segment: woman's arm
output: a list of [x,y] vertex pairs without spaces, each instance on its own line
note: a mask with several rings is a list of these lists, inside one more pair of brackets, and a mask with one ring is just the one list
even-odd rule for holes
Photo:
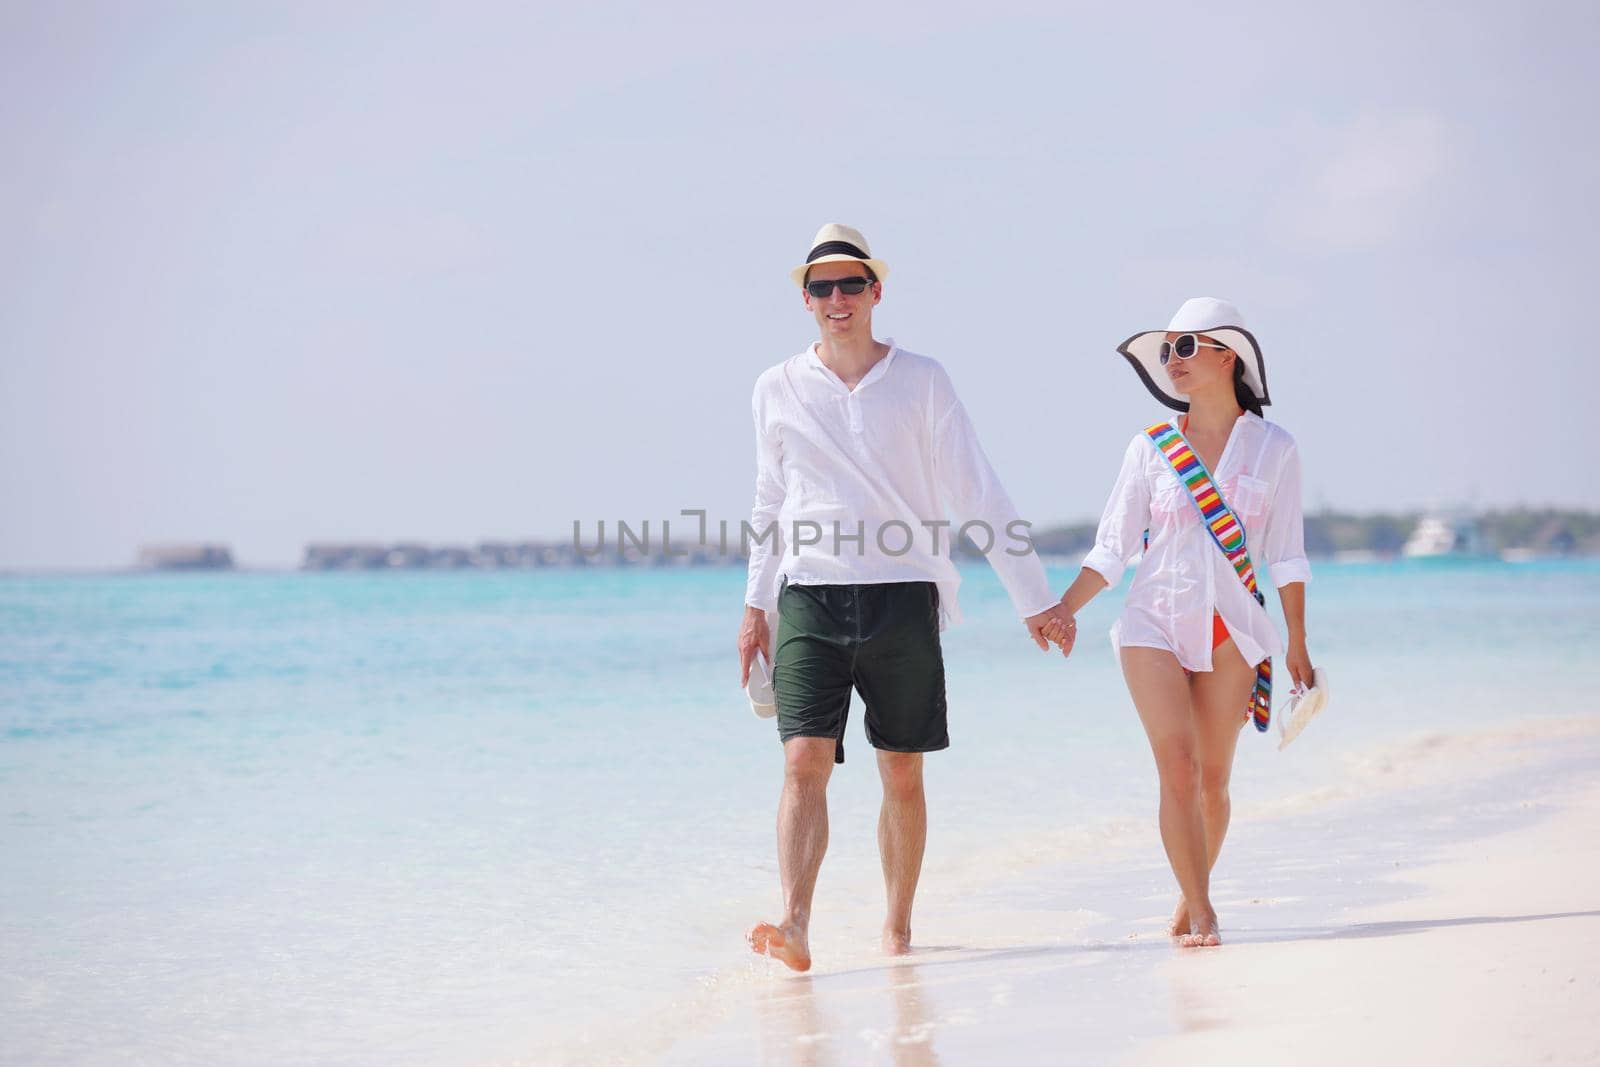
[[[1150,523],[1149,496],[1143,473],[1146,443],[1140,436],[1133,439],[1125,453],[1122,465],[1099,524],[1095,544],[1086,557],[1079,574],[1061,598],[1061,603],[1072,616],[1102,590],[1121,579],[1128,562],[1142,550],[1144,534]],[[1045,637],[1059,646],[1064,656],[1069,654],[1076,635],[1076,621],[1053,620],[1042,633]]]
[[1297,447],[1290,443],[1283,458],[1266,518],[1262,558],[1278,590],[1288,632],[1287,666],[1293,683],[1309,687],[1313,682],[1313,669],[1307,648],[1305,622],[1305,590],[1312,571],[1305,555],[1301,498],[1301,468]]
[[[1095,542],[1083,560],[1083,567],[1097,573],[1106,585],[1116,585],[1122,578],[1128,563],[1143,550],[1145,532],[1151,524],[1150,499],[1145,473],[1145,461],[1150,450],[1150,443],[1142,434],[1133,438],[1125,452],[1122,464],[1098,525]],[[1075,589],[1085,580],[1081,574],[1074,584]],[[1095,590],[1082,598],[1081,603],[1087,603]]]
[[1060,599],[1068,613],[1074,615],[1085,606],[1100,592],[1109,586],[1106,578],[1098,572],[1085,566]]
[[1296,686],[1310,687],[1313,683],[1313,669],[1307,646],[1305,626],[1305,582],[1296,581],[1283,584],[1278,591],[1288,631],[1288,646],[1286,658],[1290,676]]

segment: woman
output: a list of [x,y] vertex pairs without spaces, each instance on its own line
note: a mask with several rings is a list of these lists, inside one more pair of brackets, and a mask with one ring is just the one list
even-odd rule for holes
[[[1094,547],[1061,602],[1074,615],[1102,589],[1119,582],[1129,561],[1145,553],[1111,638],[1153,752],[1160,778],[1160,833],[1181,894],[1169,932],[1187,947],[1221,944],[1208,883],[1229,823],[1229,781],[1238,735],[1253,710],[1258,729],[1266,729],[1268,676],[1257,665],[1286,652],[1253,584],[1252,566],[1267,568],[1276,584],[1288,629],[1287,674],[1296,686],[1311,686],[1313,670],[1306,644],[1303,607],[1310,568],[1304,556],[1299,461],[1293,437],[1260,416],[1269,399],[1260,349],[1231,303],[1201,297],[1184,303],[1165,330],[1139,333],[1118,348],[1159,401],[1184,415],[1134,436],[1100,523]],[[1069,654],[1076,623],[1053,623],[1045,633]]]

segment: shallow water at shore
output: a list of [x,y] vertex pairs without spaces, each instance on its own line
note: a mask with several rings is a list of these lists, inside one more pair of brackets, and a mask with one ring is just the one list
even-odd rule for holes
[[1365,915],[1419,894],[1416,877],[1459,846],[1534,825],[1591,786],[1600,755],[1600,716],[1469,735],[1429,735],[1383,750],[1349,774],[1349,791],[1294,798],[1281,809],[1237,820],[1214,883],[1225,948],[1179,951],[1163,933],[1175,893],[1153,829],[1093,853],[1044,864],[975,889],[934,888],[919,904],[919,926],[931,932],[929,944],[905,960],[884,959],[861,943],[829,945],[832,958],[804,977],[759,962],[721,994],[717,1012],[679,1013],[658,1023],[656,1045],[601,1041],[562,1050],[567,1063],[605,1062],[611,1054],[662,1065],[815,1064],[914,1065],[1003,1062],[1189,1062],[1190,1048],[1176,1044],[1152,1060],[1149,1049],[1224,1025],[1218,1007],[1239,995],[1195,972],[1211,953],[1397,938],[1433,931],[1469,934],[1482,924],[1540,918],[1510,899],[1501,919],[1445,908],[1411,922],[1363,922]]
[[[0,838],[11,868],[0,886],[0,999],[9,1034],[0,1063],[107,1062],[129,1053],[170,1062],[466,1063],[526,1059],[557,1046],[582,1057],[598,1035],[667,1017],[669,1037],[724,1009],[712,991],[742,979],[741,930],[777,901],[772,824],[782,756],[772,732],[743,705],[732,649],[743,575],[731,570],[0,578]],[[1165,884],[1153,838],[1153,769],[1103,635],[1117,609],[1115,593],[1090,606],[1071,661],[1034,651],[987,570],[967,570],[964,625],[946,634],[954,747],[928,763],[932,831],[917,923],[958,930],[962,914],[1050,911],[1058,937],[1078,944],[1121,917],[1098,902],[1113,884],[1042,903],[1034,888],[1111,861]],[[1600,564],[1320,565],[1311,590],[1311,652],[1334,676],[1335,705],[1285,754],[1270,737],[1242,739],[1235,811],[1267,817],[1291,799],[1307,811],[1347,795],[1367,753],[1420,733],[1445,737],[1593,711],[1599,677]],[[834,831],[818,897],[819,941],[850,961],[875,934],[877,786],[857,704],[830,800]],[[1243,868],[1251,847],[1241,835],[1228,859]]]

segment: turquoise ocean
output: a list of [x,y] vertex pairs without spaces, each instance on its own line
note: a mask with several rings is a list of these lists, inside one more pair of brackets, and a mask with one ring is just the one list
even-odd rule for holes
[[[773,824],[782,760],[773,725],[752,716],[739,687],[734,643],[744,579],[742,569],[709,567],[429,573],[270,573],[0,577],[0,1063],[459,1064],[544,1061],[706,995],[748,963],[740,938],[749,921],[775,914],[778,896]],[[1414,735],[1467,733],[1600,711],[1600,561],[1495,562],[1315,563],[1308,624],[1313,659],[1330,672],[1335,701],[1299,743],[1279,754],[1275,736],[1242,738],[1235,778],[1235,810],[1262,808],[1338,784],[1361,754]],[[1001,876],[1032,857],[1094,859],[1093,844],[1148,831],[1155,811],[1154,769],[1105,637],[1121,599],[1113,590],[1085,610],[1071,660],[1032,647],[990,571],[964,569],[963,623],[945,634],[953,748],[928,759],[931,833],[925,883]],[[834,831],[817,907],[877,907],[876,774],[857,703],[830,797]],[[1077,568],[1063,563],[1050,576],[1063,589]]]

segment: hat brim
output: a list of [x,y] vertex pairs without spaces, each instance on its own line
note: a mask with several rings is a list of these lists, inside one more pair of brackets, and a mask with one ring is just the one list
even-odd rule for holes
[[[1189,402],[1180,394],[1174,391],[1170,380],[1160,362],[1160,348],[1168,332],[1179,332],[1162,329],[1142,332],[1134,335],[1119,345],[1117,351],[1125,357],[1153,396],[1167,407],[1182,412],[1189,411]],[[1266,384],[1264,364],[1258,343],[1251,333],[1241,327],[1217,327],[1209,329],[1184,331],[1209,336],[1232,349],[1243,362],[1245,383],[1263,407],[1271,404]]]
[[807,271],[813,267],[826,263],[847,262],[864,264],[871,269],[877,280],[881,282],[885,280],[889,271],[888,265],[882,261],[874,258],[864,259],[843,254],[836,253],[822,256],[812,261],[799,265],[791,270],[790,275],[796,285],[803,288]]

